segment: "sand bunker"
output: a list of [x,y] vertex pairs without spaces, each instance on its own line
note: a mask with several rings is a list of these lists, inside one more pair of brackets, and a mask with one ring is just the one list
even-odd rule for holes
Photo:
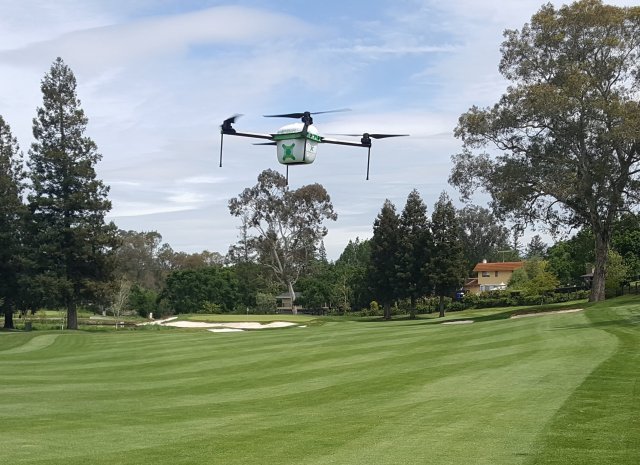
[[224,328],[240,330],[253,329],[258,329],[279,328],[293,326],[297,326],[297,323],[278,321],[262,324],[258,322],[241,322],[219,323],[214,323],[190,321],[172,321],[164,324],[166,326],[170,326],[182,328]]
[[151,325],[163,325],[171,321],[175,320],[179,317],[170,317],[162,320],[155,320],[138,324],[138,326]]
[[178,321],[176,316],[162,320],[142,323],[140,325],[155,325],[168,326],[180,328],[199,328],[206,329],[212,332],[240,332],[246,330],[255,330],[262,329],[281,328],[293,326],[299,326],[294,322],[275,321],[263,324],[258,322],[230,322],[226,323],[218,322]]
[[441,323],[441,324],[446,325],[450,325],[467,324],[474,323],[474,321],[472,320],[457,320],[453,321],[449,321]]
[[551,311],[545,312],[531,313],[512,315],[513,316],[509,317],[513,319],[518,318],[541,316],[559,314],[569,313],[573,313],[583,311],[583,309],[568,309],[570,310]]

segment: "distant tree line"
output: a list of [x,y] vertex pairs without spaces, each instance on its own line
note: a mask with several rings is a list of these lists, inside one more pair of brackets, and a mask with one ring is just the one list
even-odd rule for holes
[[[481,187],[491,196],[491,210],[471,205],[457,210],[445,193],[435,202],[431,216],[417,191],[411,192],[401,213],[387,200],[373,223],[371,239],[350,241],[336,261],[328,261],[324,248],[325,222],[337,219],[328,192],[318,183],[291,190],[282,176],[268,169],[259,175],[257,183],[229,201],[229,212],[241,221],[239,239],[224,257],[216,252],[186,253],[173,251],[157,232],[120,231],[105,218],[111,208],[108,186],[96,177],[95,164],[102,158],[94,141],[85,135],[88,120],[76,95],[76,77],[62,59],[56,59],[41,81],[42,101],[33,120],[33,141],[25,158],[6,120],[0,114],[0,310],[4,315],[4,328],[13,328],[13,312],[45,307],[66,309],[68,329],[78,328],[78,307],[93,307],[96,311],[154,313],[276,311],[276,296],[284,292],[308,309],[341,313],[364,310],[389,318],[395,308],[405,308],[411,317],[435,301],[440,314],[462,288],[477,262],[527,260],[527,265],[514,274],[506,292],[531,297],[551,292],[553,288],[584,284],[585,278],[593,280],[591,300],[600,300],[622,283],[637,279],[640,272],[640,218],[636,212],[640,195],[640,163],[637,83],[640,72],[640,42],[638,9],[613,7],[596,0],[582,0],[557,9],[551,4],[543,6],[521,30],[505,31],[500,72],[512,83],[496,105],[483,109],[474,106],[461,116],[455,133],[463,142],[463,152],[455,156],[450,181],[467,200]],[[569,229],[576,234],[549,246],[537,235],[524,247],[522,224],[544,225],[554,236]]]

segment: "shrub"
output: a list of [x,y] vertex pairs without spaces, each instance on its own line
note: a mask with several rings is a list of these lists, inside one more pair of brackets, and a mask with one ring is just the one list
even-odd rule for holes
[[158,305],[158,295],[154,290],[146,289],[136,284],[131,287],[128,301],[128,305],[140,316],[144,318],[148,317],[150,313],[160,313],[157,311]]
[[452,301],[448,306],[446,309],[452,312],[465,310],[465,308],[466,308],[464,303],[459,301]]
[[256,297],[256,309],[258,313],[262,313],[267,314],[276,313],[277,309],[277,299],[275,295],[268,293],[257,292]]
[[219,314],[223,313],[221,305],[214,303],[206,301],[202,305],[201,309],[202,310],[197,313],[215,314]]

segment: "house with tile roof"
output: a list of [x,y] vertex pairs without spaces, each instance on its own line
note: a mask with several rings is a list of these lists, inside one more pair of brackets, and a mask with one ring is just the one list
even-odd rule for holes
[[479,263],[474,267],[473,272],[476,273],[476,277],[469,279],[463,288],[468,291],[477,294],[487,291],[496,290],[501,290],[506,289],[508,283],[514,271],[520,268],[524,265],[524,261],[514,262],[498,262],[490,263],[483,259],[483,262]]

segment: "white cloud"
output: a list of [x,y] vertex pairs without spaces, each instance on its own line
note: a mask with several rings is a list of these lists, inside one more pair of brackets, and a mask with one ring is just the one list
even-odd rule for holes
[[447,53],[455,51],[458,47],[450,46],[416,45],[396,44],[398,45],[355,45],[350,47],[340,48],[329,48],[323,51],[331,53],[345,53],[362,54],[368,57],[379,55],[414,55],[440,53],[446,52]]
[[188,184],[217,184],[222,182],[227,179],[223,177],[208,176],[205,175],[201,176],[197,176],[186,178],[181,181]]
[[109,219],[116,219],[126,217],[137,217],[149,215],[154,215],[162,213],[170,213],[190,210],[194,210],[196,207],[188,205],[180,206],[161,206],[156,204],[152,204],[139,202],[134,202],[120,201],[115,204],[113,209],[109,215]]
[[23,65],[64,54],[70,62],[79,62],[96,70],[102,70],[114,65],[122,64],[141,59],[145,61],[154,56],[165,56],[178,53],[183,54],[191,47],[203,44],[219,43],[223,44],[246,43],[286,36],[294,36],[303,32],[308,33],[310,26],[295,18],[266,11],[234,6],[222,6],[166,17],[158,17],[126,23],[121,23],[71,31],[56,37],[15,48],[0,50],[0,57],[4,62]]

